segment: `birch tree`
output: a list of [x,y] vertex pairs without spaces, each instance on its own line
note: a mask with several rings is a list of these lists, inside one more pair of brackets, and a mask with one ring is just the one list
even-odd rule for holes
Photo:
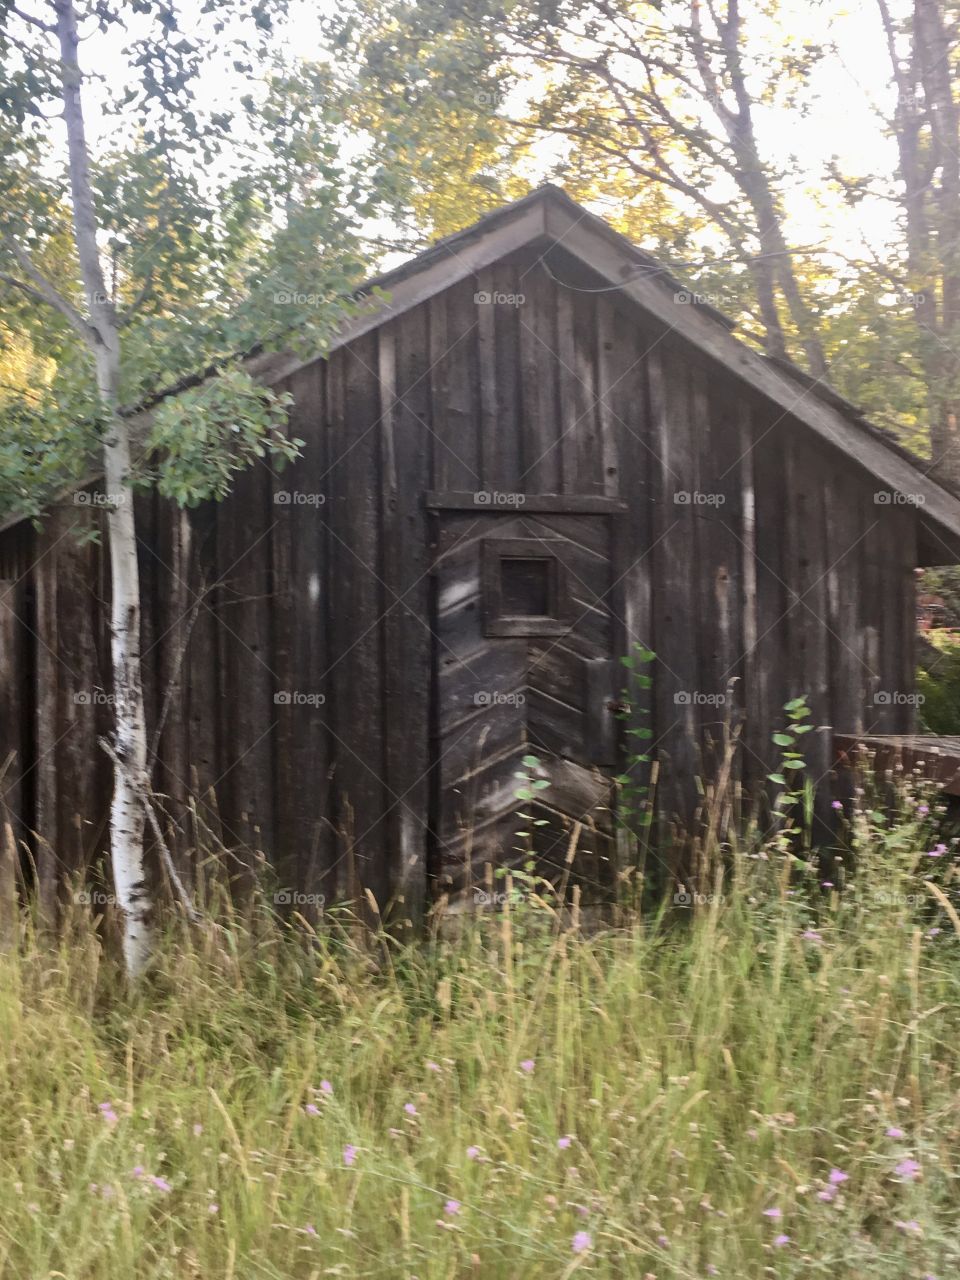
[[[102,470],[111,579],[110,629],[114,716],[110,859],[124,926],[124,955],[129,975],[141,975],[150,959],[152,906],[144,857],[145,798],[150,788],[141,662],[141,609],[133,487],[150,482],[183,503],[224,496],[229,475],[258,457],[290,458],[298,446],[285,436],[284,404],[245,375],[234,359],[255,345],[299,343],[318,350],[345,312],[343,299],[359,272],[359,246],[345,222],[345,204],[361,190],[336,159],[337,108],[323,70],[274,75],[263,94],[247,96],[235,111],[200,109],[197,79],[217,55],[254,80],[253,66],[266,63],[282,4],[203,3],[188,14],[169,0],[10,2],[0,2],[0,56],[4,73],[0,143],[5,165],[0,185],[0,281],[7,327],[55,354],[58,372],[42,399],[5,406],[7,436],[0,454],[0,503],[39,517],[46,501],[96,463]],[[215,397],[195,388],[181,415],[167,406],[151,440],[131,439],[131,406],[210,364],[220,365]],[[93,34],[125,38],[126,79],[116,83],[81,66],[82,41]],[[121,129],[124,144],[105,155],[94,154],[85,113],[90,89]],[[300,279],[309,266],[311,285],[307,312],[291,308],[290,272]],[[206,414],[210,447],[202,454],[180,435],[198,420]],[[254,141],[244,150],[244,113],[258,126]]]

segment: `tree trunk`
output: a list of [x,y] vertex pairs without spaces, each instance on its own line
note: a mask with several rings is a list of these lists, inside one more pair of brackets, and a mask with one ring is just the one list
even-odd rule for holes
[[[738,166],[738,182],[751,207],[755,220],[761,256],[771,274],[778,280],[792,320],[797,330],[812,377],[820,379],[827,375],[827,363],[814,321],[800,290],[783,227],[781,210],[760,156],[752,116],[753,103],[747,85],[741,50],[741,20],[738,0],[729,0],[726,22],[717,23],[724,59],[737,103],[737,112],[721,109],[719,113]],[[782,331],[776,341],[782,342]]]
[[951,66],[951,39],[940,0],[916,0],[914,12],[914,46],[919,80],[923,88],[934,156],[939,160],[939,182],[934,189],[936,254],[940,275],[940,311],[938,332],[926,335],[930,354],[928,359],[932,457],[935,469],[949,484],[960,488],[960,359],[957,348],[960,337],[960,113],[955,102]]
[[136,978],[144,971],[151,954],[151,901],[145,877],[143,843],[145,819],[144,794],[147,772],[147,741],[141,671],[140,592],[131,473],[131,454],[128,426],[118,414],[120,339],[116,313],[107,291],[97,243],[96,211],[91,186],[80,89],[77,22],[73,0],[57,0],[56,6],[63,89],[64,117],[67,129],[75,240],[85,290],[103,425],[103,465],[108,504],[107,528],[112,582],[111,631],[115,750],[120,765],[115,767],[110,819],[110,847],[113,878],[124,922],[124,956],[129,977]]

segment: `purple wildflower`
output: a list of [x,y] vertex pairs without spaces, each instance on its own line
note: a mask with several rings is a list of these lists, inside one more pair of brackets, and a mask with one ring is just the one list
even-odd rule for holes
[[559,1138],[557,1144],[559,1149],[566,1149],[570,1147],[572,1139],[569,1135]]
[[329,1080],[323,1079],[320,1083],[320,1091],[324,1094],[329,1095],[333,1095],[333,1087]]
[[118,1123],[118,1117],[111,1102],[103,1102],[98,1105],[98,1109],[106,1122],[111,1125]]
[[439,1064],[429,1059],[426,1064],[428,1070],[435,1072],[441,1072],[442,1069]]
[[917,1220],[896,1220],[894,1225],[900,1230],[906,1233],[915,1234],[920,1234],[922,1230],[921,1226]]
[[149,1180],[156,1189],[162,1192],[168,1192],[172,1190],[171,1184],[163,1178],[152,1174]]
[[352,1166],[355,1162],[358,1152],[357,1146],[348,1143],[343,1150],[343,1158],[344,1164],[348,1167]]
[[307,1115],[315,1116],[320,1114],[320,1109],[315,1103],[309,1103],[304,1106],[304,1110]]
[[450,1198],[446,1200],[444,1207],[444,1213],[450,1216],[454,1216],[460,1213],[461,1208],[461,1204],[458,1200]]
[[773,1241],[775,1247],[783,1247],[787,1245],[791,1242],[791,1237],[786,1234],[778,1234]]
[[829,1175],[829,1182],[833,1185],[838,1185],[848,1180],[849,1175],[838,1168],[832,1168]]
[[823,940],[822,936],[817,930],[811,929],[806,929],[801,936],[805,940],[811,942],[817,945],[821,944]]
[[763,1216],[776,1220],[782,1219],[782,1210],[778,1207],[774,1206],[763,1210]]
[[592,1238],[589,1232],[582,1230],[575,1233],[572,1242],[572,1251],[577,1254],[585,1252],[592,1247]]
[[841,811],[843,808],[843,803],[839,800],[833,800],[831,806],[835,811]]
[[913,1159],[908,1158],[899,1162],[895,1167],[894,1171],[898,1177],[911,1181],[916,1179],[921,1174],[921,1165]]
[[905,1135],[903,1130],[895,1126],[889,1126],[886,1131],[886,1136],[893,1139],[902,1139]]
[[474,1145],[470,1145],[466,1150],[467,1159],[475,1160],[479,1158],[480,1152],[480,1148]]
[[520,1062],[520,1067],[525,1073],[529,1074],[533,1072],[535,1067],[535,1061],[532,1059],[525,1059]]
[[145,1171],[143,1167],[138,1165],[133,1168],[131,1172],[131,1176],[138,1179],[143,1177]]
[[412,1117],[418,1115],[416,1106],[411,1102],[409,1102],[404,1105],[404,1112]]

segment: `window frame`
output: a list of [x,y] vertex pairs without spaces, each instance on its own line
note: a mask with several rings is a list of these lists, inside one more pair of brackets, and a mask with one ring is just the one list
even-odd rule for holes
[[[566,634],[572,622],[572,608],[566,567],[558,553],[563,539],[509,538],[490,537],[482,540],[481,587],[484,634],[490,637],[545,637]],[[502,568],[504,560],[546,560],[550,566],[548,582],[548,613],[533,615],[506,614],[503,607]]]

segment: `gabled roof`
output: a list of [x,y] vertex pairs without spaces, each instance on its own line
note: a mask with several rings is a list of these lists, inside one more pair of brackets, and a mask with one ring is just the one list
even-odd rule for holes
[[[661,264],[550,183],[485,216],[466,229],[441,240],[398,267],[367,282],[358,296],[368,296],[371,304],[345,324],[328,349],[328,354],[422,303],[443,290],[526,246],[560,247],[639,306],[650,317],[677,334],[823,440],[843,451],[885,488],[908,496],[916,503],[929,563],[960,562],[960,499],[927,473],[928,464],[905,449],[892,434],[878,427],[823,382],[812,379],[791,363],[766,357],[733,335],[734,323],[711,306],[701,302]],[[275,383],[313,360],[276,353],[252,353],[245,362],[249,371],[266,383]],[[206,380],[203,372],[140,407],[144,413],[158,400]],[[675,294],[686,292],[691,301],[679,306]],[[0,530],[19,521],[15,517],[0,525]]]
[[[408,262],[368,283],[367,291],[378,288],[390,294],[387,302],[348,322],[332,345],[333,350],[421,303],[442,290],[526,246],[538,243],[561,247],[659,321],[825,441],[843,451],[887,490],[906,495],[916,504],[929,564],[960,562],[960,498],[929,474],[929,463],[908,451],[891,432],[877,426],[824,382],[810,377],[792,363],[767,357],[733,335],[735,323],[708,304],[700,303],[667,269],[557,187],[549,184],[491,213],[464,230],[435,243]],[[304,362],[281,362],[271,378],[283,377]],[[676,293],[685,292],[692,301],[678,306]]]

